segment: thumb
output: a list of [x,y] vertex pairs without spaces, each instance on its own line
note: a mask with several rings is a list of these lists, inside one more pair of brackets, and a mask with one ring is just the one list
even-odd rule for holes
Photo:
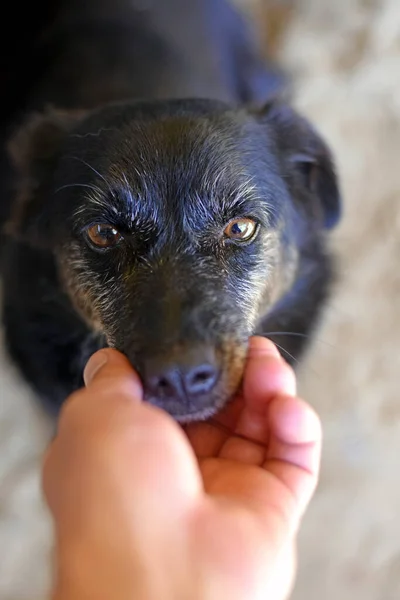
[[132,387],[130,391],[141,400],[143,393],[142,386],[138,375],[133,368],[126,356],[114,349],[107,348],[98,351],[91,356],[85,368],[83,376],[86,387],[95,386],[99,389],[102,387],[110,385],[114,387],[117,381],[129,382]]
[[132,412],[136,404],[140,404],[143,398],[143,391],[140,379],[125,356],[116,350],[106,348],[98,351],[89,360],[84,371],[84,379],[86,387],[72,394],[65,402],[62,408],[58,425],[58,435],[67,429],[69,435],[74,435],[76,439],[83,437],[87,439],[90,433],[99,434],[103,428],[109,432],[116,431],[126,423],[130,422]]
[[145,503],[150,504],[164,503],[167,508],[173,506],[172,512],[198,495],[203,486],[194,453],[183,431],[167,413],[143,401],[143,393],[140,379],[125,356],[112,349],[99,350],[89,361],[84,372],[85,388],[73,394],[65,404],[59,420],[58,432],[53,447],[57,441],[80,455],[82,459],[91,457],[93,470],[107,471],[118,471],[126,486],[134,487]]

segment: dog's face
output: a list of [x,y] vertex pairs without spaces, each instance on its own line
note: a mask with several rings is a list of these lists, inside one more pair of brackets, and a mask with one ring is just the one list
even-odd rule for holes
[[306,122],[284,107],[275,104],[258,113],[232,110],[215,102],[183,102],[113,106],[86,117],[55,113],[35,120],[16,137],[11,152],[25,176],[12,221],[13,230],[33,243],[44,245],[54,253],[63,287],[91,329],[103,332],[108,344],[125,353],[142,376],[147,400],[162,407],[180,421],[205,418],[221,407],[237,389],[243,373],[248,339],[263,316],[287,292],[296,280],[298,257],[305,235],[319,235],[338,218],[338,192],[328,150]]

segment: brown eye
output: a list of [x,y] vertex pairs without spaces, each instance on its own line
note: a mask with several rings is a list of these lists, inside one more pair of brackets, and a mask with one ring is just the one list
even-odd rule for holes
[[101,248],[107,248],[112,247],[116,245],[122,240],[122,236],[115,228],[110,225],[106,224],[97,224],[92,226],[87,229],[87,234],[91,242],[95,245]]
[[242,241],[249,241],[254,235],[257,229],[257,224],[254,220],[247,218],[239,218],[230,222],[226,227],[224,231],[225,236],[233,240]]

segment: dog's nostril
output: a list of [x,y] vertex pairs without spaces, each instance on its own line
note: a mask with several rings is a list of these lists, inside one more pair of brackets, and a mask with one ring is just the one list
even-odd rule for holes
[[169,386],[170,388],[170,384],[167,379],[168,378],[161,378],[158,382],[158,387],[162,389],[167,389]]
[[170,376],[166,375],[158,377],[157,376],[152,378],[148,381],[150,389],[151,389],[155,392],[157,396],[166,397],[173,397],[179,394],[179,384],[176,377],[172,372]]
[[203,366],[196,367],[192,369],[185,374],[184,381],[185,388],[188,394],[193,395],[209,393],[216,383],[218,376],[218,372],[216,368],[211,365],[201,365]]
[[202,383],[206,382],[209,378],[210,375],[208,371],[203,370],[200,372],[196,373],[192,379],[194,383]]

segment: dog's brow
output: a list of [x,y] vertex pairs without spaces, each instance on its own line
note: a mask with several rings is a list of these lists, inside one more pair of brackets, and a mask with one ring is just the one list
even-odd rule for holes
[[102,215],[106,213],[111,211],[118,216],[120,212],[117,207],[110,203],[108,198],[103,196],[102,194],[90,194],[85,195],[85,200],[88,201],[78,207],[74,214],[76,218],[83,216],[88,213],[89,209],[94,209]]
[[126,186],[125,190],[129,201],[132,206],[134,202],[134,201],[132,193],[132,190],[125,173],[123,170],[122,175],[122,176],[126,185]]
[[277,208],[273,200],[272,192],[275,186],[271,185],[270,193],[267,195],[260,190],[256,180],[256,175],[243,174],[241,178],[235,186],[231,186],[229,191],[227,192],[224,182],[225,170],[221,169],[212,182],[208,179],[208,191],[211,202],[213,206],[218,207],[224,211],[228,211],[236,212],[245,211],[251,207],[260,207],[262,204],[265,213],[273,218],[277,216]]
[[106,177],[99,172],[99,171],[86,161],[83,159],[79,157],[75,156],[69,156],[68,158],[75,160],[80,162],[96,174],[99,178],[105,182],[108,188],[111,195],[115,197],[115,193]]

